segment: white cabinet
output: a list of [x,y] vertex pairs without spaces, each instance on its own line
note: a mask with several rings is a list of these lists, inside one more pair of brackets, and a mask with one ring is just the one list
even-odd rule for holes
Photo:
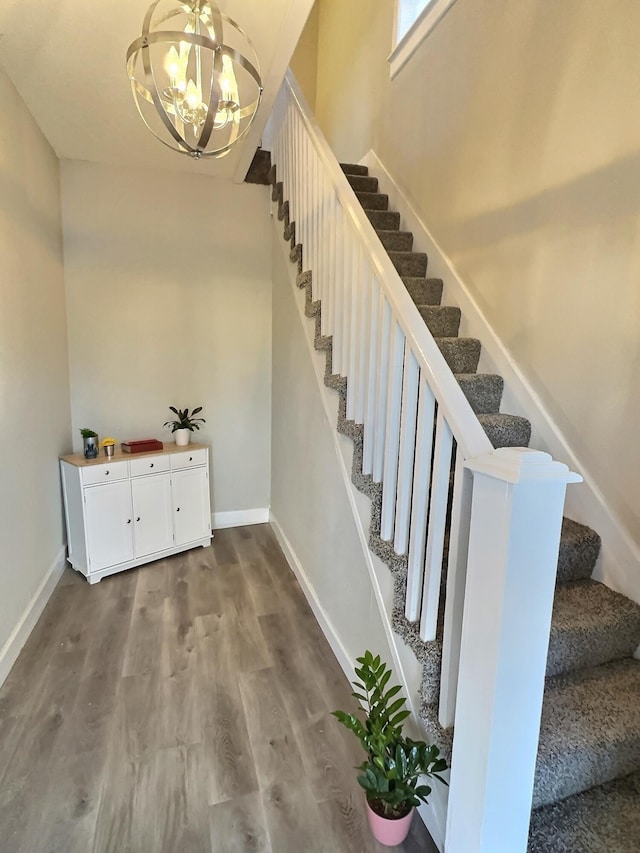
[[172,548],[174,543],[174,536],[172,528],[172,507],[171,474],[159,473],[131,479],[132,510],[134,521],[134,556],[138,558]]
[[107,567],[132,560],[134,555],[131,499],[129,483],[126,479],[84,489],[84,500],[88,551],[91,556],[91,569],[97,571]]
[[206,476],[206,470],[201,468],[185,468],[173,472],[174,527],[176,544],[183,544],[203,536],[206,529],[211,523],[208,514],[208,480]]
[[130,456],[118,453],[114,459],[85,460],[81,454],[61,457],[61,469],[67,529],[69,562],[93,583],[110,574],[194,547],[210,545],[211,526],[208,465],[208,448],[197,445],[178,449],[172,445],[170,450]]

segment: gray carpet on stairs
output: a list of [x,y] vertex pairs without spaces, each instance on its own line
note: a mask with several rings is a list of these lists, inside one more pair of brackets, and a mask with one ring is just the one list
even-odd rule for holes
[[[640,664],[631,657],[640,640],[640,606],[590,579],[601,547],[599,534],[578,522],[563,519],[551,633],[528,853],[629,853],[640,850]],[[426,277],[429,259],[424,254],[413,252],[413,235],[402,231],[399,213],[388,210],[388,197],[381,193],[365,167],[347,164],[342,167],[367,215],[398,270],[409,293],[494,446],[527,446],[531,427],[526,419],[500,412],[503,384],[502,377],[476,373],[481,345],[475,338],[458,338],[459,309],[441,305],[442,281]],[[279,218],[284,221],[285,237],[291,244],[291,259],[298,264],[298,285],[306,289],[305,311],[316,323],[315,347],[326,352],[325,385],[336,390],[339,396],[337,429],[354,441],[352,483],[372,500],[369,546],[388,566],[394,577],[393,628],[422,663],[421,718],[428,734],[450,761],[453,732],[440,727],[437,714],[442,646],[442,619],[435,642],[425,643],[419,638],[419,624],[407,621],[403,611],[408,557],[394,552],[393,544],[380,538],[381,486],[362,474],[363,428],[346,418],[346,379],[331,372],[332,338],[320,335],[321,304],[313,299],[313,271],[303,271],[303,248],[295,244],[295,224],[289,221],[289,208],[272,168],[270,176]]]

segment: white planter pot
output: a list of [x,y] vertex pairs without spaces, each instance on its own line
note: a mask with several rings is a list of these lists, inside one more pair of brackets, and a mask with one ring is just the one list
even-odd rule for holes
[[174,434],[175,436],[176,445],[181,446],[187,446],[190,442],[191,431],[185,428],[176,430]]

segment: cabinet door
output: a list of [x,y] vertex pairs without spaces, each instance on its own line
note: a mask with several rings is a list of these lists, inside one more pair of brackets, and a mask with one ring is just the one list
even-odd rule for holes
[[133,558],[132,512],[130,487],[128,479],[85,488],[83,492],[84,496],[89,564],[89,571],[95,571],[129,561]]
[[181,545],[211,536],[211,524],[208,477],[207,468],[201,467],[172,472],[175,543]]
[[135,557],[137,558],[172,548],[173,544],[171,487],[170,474],[166,473],[134,478],[131,482],[134,518],[134,541]]

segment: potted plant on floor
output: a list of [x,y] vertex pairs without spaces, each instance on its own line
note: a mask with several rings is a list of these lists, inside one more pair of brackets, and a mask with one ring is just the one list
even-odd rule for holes
[[200,430],[200,424],[207,421],[203,418],[194,417],[202,411],[202,406],[196,407],[190,414],[188,408],[181,410],[170,405],[170,409],[178,418],[165,422],[164,427],[169,427],[175,436],[176,445],[184,446],[189,444],[191,433],[196,430]]
[[386,690],[392,672],[378,655],[374,657],[370,650],[356,660],[361,665],[354,670],[360,681],[353,683],[356,689],[352,695],[358,700],[365,715],[364,722],[352,714],[338,710],[332,714],[358,738],[367,755],[366,759],[358,768],[361,772],[357,779],[366,794],[369,821],[373,834],[380,843],[387,846],[399,845],[408,835],[414,808],[422,802],[426,803],[432,788],[425,784],[420,784],[420,776],[434,777],[444,784],[448,784],[439,774],[448,769],[445,760],[439,757],[439,749],[422,741],[415,741],[403,735],[403,722],[411,713],[404,708],[406,698],[396,698],[401,688],[397,685]]

